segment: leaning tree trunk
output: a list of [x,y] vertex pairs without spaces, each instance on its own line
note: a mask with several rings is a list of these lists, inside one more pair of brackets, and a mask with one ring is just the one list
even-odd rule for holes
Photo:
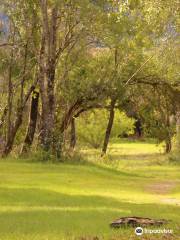
[[115,99],[112,99],[110,107],[110,110],[108,123],[105,135],[104,142],[102,150],[102,157],[105,153],[106,154],[107,149],[109,141],[112,128],[114,120],[114,109],[116,101]]
[[64,133],[64,132],[69,126],[71,122],[71,120],[73,117],[76,111],[79,109],[83,102],[83,100],[84,99],[80,98],[76,100],[75,103],[74,103],[70,106],[68,110],[65,114],[62,121],[60,128],[60,132],[63,133]]
[[26,153],[29,149],[32,144],[33,141],[36,128],[37,119],[38,111],[39,96],[39,92],[35,90],[34,90],[32,95],[31,106],[29,120],[28,128],[27,131],[23,146],[21,152],[21,154]]
[[70,135],[71,133],[70,145],[70,149],[72,149],[72,151],[75,147],[76,143],[76,129],[75,122],[75,118],[73,117],[71,121],[71,131]]
[[14,123],[13,125],[12,114],[13,107],[12,100],[13,95],[12,88],[12,76],[13,60],[14,56],[13,49],[11,55],[11,60],[9,70],[8,89],[8,102],[7,109],[8,107],[7,126],[7,136],[6,143],[3,150],[2,155],[4,157],[5,157],[11,152],[15,138],[16,135],[18,130],[22,123],[22,121],[24,109],[29,98],[32,92],[35,88],[35,86],[37,83],[37,78],[35,81],[31,86],[25,96],[24,93],[24,85],[26,72],[27,62],[28,46],[28,42],[25,47],[25,51],[24,60],[23,64],[24,64],[22,77],[21,84],[20,98],[18,101],[17,113],[15,117]]
[[5,146],[2,153],[2,156],[5,157],[10,153],[13,147],[13,145],[17,132],[19,129],[22,123],[24,109],[29,98],[32,92],[35,88],[37,81],[35,81],[35,82],[30,88],[28,92],[24,98],[24,102],[23,100],[22,105],[18,107],[17,112],[16,118],[14,123],[11,128],[11,133],[7,139]]
[[17,117],[14,125],[11,129],[11,133],[8,137],[7,141],[3,150],[2,157],[6,157],[11,151],[13,146],[14,140],[17,132],[22,123],[22,118],[23,112],[21,111],[18,115]]

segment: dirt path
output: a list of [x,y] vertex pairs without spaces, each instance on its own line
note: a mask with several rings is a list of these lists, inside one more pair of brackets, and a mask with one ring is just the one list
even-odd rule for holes
[[148,187],[148,191],[151,193],[159,195],[164,195],[163,198],[162,196],[160,200],[162,203],[169,204],[174,204],[180,206],[180,200],[176,198],[171,198],[165,197],[165,195],[169,194],[177,185],[180,182],[178,181],[165,181],[163,182],[159,182],[152,184],[149,186]]
[[165,182],[160,182],[152,184],[148,187],[148,191],[152,193],[163,195],[163,194],[167,194],[176,187],[177,183],[178,182],[172,181],[163,181]]

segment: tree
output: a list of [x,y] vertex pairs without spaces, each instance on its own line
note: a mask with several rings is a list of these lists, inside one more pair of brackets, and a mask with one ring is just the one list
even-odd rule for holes
[[70,149],[72,149],[72,151],[75,147],[76,143],[76,131],[75,118],[73,117],[71,121],[71,132],[70,145]]
[[[38,1],[24,0],[13,1],[6,0],[1,3],[1,10],[6,17],[5,23],[1,29],[1,33],[0,52],[1,57],[0,68],[0,83],[3,89],[1,100],[2,115],[1,132],[6,141],[4,155],[10,154],[19,132],[23,133],[28,120],[26,116],[28,103],[33,91],[38,88],[40,96],[40,102],[38,106],[41,119],[40,131],[38,132],[39,140],[38,146],[45,150],[57,155],[55,152],[59,149],[68,128],[72,123],[72,137],[74,129],[74,116],[77,120],[81,113],[98,108],[110,110],[108,124],[104,142],[104,151],[105,153],[113,124],[114,107],[125,111],[125,101],[132,102],[136,109],[136,113],[139,119],[143,106],[146,107],[147,100],[146,96],[148,89],[156,87],[156,91],[152,90],[153,102],[151,113],[152,123],[157,118],[168,132],[169,140],[174,132],[170,133],[171,126],[162,116],[166,115],[177,114],[177,106],[174,112],[171,102],[172,96],[177,96],[179,91],[177,71],[178,65],[175,59],[177,46],[178,1],[171,3],[167,1],[111,1],[107,0],[101,1],[80,0],[76,1],[58,1],[42,0]],[[31,145],[35,129],[35,123],[31,131]],[[109,101],[113,102],[115,98],[115,103],[109,108]],[[157,101],[161,106],[161,111],[157,106]],[[37,104],[34,112],[36,116],[37,110]],[[157,99],[157,92],[161,98]],[[143,92],[139,97],[139,91]]]
[[[6,34],[6,39],[7,43],[5,48],[3,52],[3,60],[1,64],[1,68],[4,80],[7,79],[8,85],[4,85],[5,94],[7,91],[7,109],[6,113],[7,117],[7,121],[3,121],[7,128],[6,143],[3,150],[3,156],[8,155],[12,149],[16,134],[22,124],[22,120],[25,107],[28,100],[30,96],[36,85],[36,81],[30,81],[31,76],[32,72],[28,70],[34,68],[34,63],[32,60],[32,56],[30,53],[30,47],[31,43],[29,39],[29,28],[25,32],[21,32],[21,25],[16,21],[17,17],[11,12],[11,8],[7,12],[7,24],[9,24],[9,30]],[[6,70],[6,66],[8,66],[8,73]]]
[[[105,108],[95,109],[90,109],[82,113],[76,118],[77,138],[81,144],[89,145],[93,147],[94,148],[101,148],[102,150],[104,140],[104,136],[109,118],[109,110],[110,106],[108,104],[105,110]],[[111,138],[118,138],[119,135],[128,134],[126,135],[133,133],[133,129],[134,121],[133,119],[127,117],[125,113],[121,112],[116,108],[114,110],[114,120],[113,125],[111,131]]]
[[29,122],[28,126],[27,131],[24,142],[21,152],[21,154],[27,153],[29,149],[33,142],[34,136],[36,129],[37,120],[38,112],[39,96],[39,92],[35,89],[32,94],[31,104],[29,118]]

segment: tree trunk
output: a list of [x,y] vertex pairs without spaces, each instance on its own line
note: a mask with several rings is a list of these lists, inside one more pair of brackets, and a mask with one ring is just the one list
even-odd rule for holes
[[38,111],[39,96],[39,92],[35,90],[34,90],[32,95],[31,106],[29,120],[28,128],[27,131],[23,146],[21,152],[21,154],[26,153],[32,144],[33,141],[36,128],[37,119]]
[[165,153],[170,153],[172,148],[172,144],[170,130],[171,123],[170,122],[170,117],[168,114],[166,121],[166,128],[168,132],[167,134],[167,138],[165,140]]
[[3,111],[3,113],[0,120],[0,130],[3,128],[4,124],[8,111],[8,110],[7,106],[6,106]]
[[[26,95],[24,97],[24,86],[26,69],[27,65],[28,47],[28,40],[25,49],[24,61],[23,64],[24,64],[23,69],[21,84],[21,90],[20,97],[19,101],[17,105],[17,113],[15,117],[14,123],[14,125],[12,120],[13,106],[12,102],[13,94],[12,74],[13,67],[14,53],[13,47],[12,49],[11,56],[11,60],[9,68],[8,87],[8,104],[7,109],[8,107],[7,127],[7,136],[6,143],[3,150],[2,155],[4,157],[5,157],[11,152],[16,134],[18,130],[22,123],[22,121],[24,109],[29,98],[37,83],[37,78],[34,83],[29,89]],[[15,33],[14,31],[13,42],[14,42]]]
[[42,23],[42,39],[40,52],[39,69],[39,79],[41,96],[42,104],[42,110],[41,129],[39,138],[41,147],[46,151],[48,151],[55,146],[53,133],[54,129],[55,107],[55,100],[54,87],[55,77],[56,65],[57,55],[56,57],[57,49],[57,19],[58,9],[56,5],[51,11],[51,15],[49,17],[48,10],[48,6],[47,1],[40,0],[41,5]]
[[114,109],[116,101],[117,100],[113,99],[111,101],[110,110],[109,119],[105,135],[104,142],[102,150],[102,154],[101,156],[105,155],[106,153],[109,141],[112,128],[114,120]]
[[17,115],[14,123],[11,128],[11,133],[7,139],[5,146],[2,152],[2,157],[5,157],[11,152],[15,138],[17,132],[22,123],[23,113],[25,106],[32,92],[35,89],[36,81],[35,84],[33,84],[30,88],[28,92],[24,98],[24,100],[21,107],[20,105],[17,110]]
[[11,50],[11,56],[9,69],[8,78],[8,109],[7,124],[7,140],[6,138],[7,142],[11,137],[12,125],[11,116],[12,118],[12,100],[13,96],[12,87],[12,76],[13,60],[13,50]]
[[22,123],[22,116],[23,112],[22,111],[20,112],[19,113],[17,117],[14,125],[11,129],[11,133],[8,138],[2,153],[2,157],[6,157],[11,151],[13,146],[14,140],[17,132]]
[[70,145],[70,149],[74,150],[73,149],[75,148],[76,142],[76,129],[75,122],[75,118],[72,118],[71,123],[71,134]]
[[172,148],[172,145],[171,138],[167,138],[169,139],[166,139],[165,144],[165,151],[166,153],[170,153]]
[[81,98],[79,99],[77,99],[77,101],[71,105],[67,112],[65,114],[60,127],[60,132],[63,133],[68,127],[71,122],[71,120],[73,117],[75,113],[79,108],[82,105],[83,101]]
[[12,87],[12,76],[13,58],[13,50],[11,50],[11,56],[9,69],[8,80],[8,108],[7,125],[7,135],[6,142],[4,146],[4,148],[2,152],[2,156],[7,156],[12,149],[13,142],[14,136],[14,130],[12,126],[12,100],[13,96]]
[[134,126],[135,137],[140,138],[142,137],[142,127],[141,120],[137,118],[136,119]]

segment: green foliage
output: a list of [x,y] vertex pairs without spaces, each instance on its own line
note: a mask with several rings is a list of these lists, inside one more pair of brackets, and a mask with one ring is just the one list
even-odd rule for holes
[[144,128],[146,132],[147,136],[152,137],[158,139],[159,142],[162,142],[170,137],[170,138],[173,137],[173,136],[175,132],[175,126],[174,124],[170,124],[168,125],[162,118],[162,117],[161,113],[156,111],[151,111],[153,112],[145,112],[147,113],[143,116],[146,118],[144,126]]
[[[86,144],[88,144],[94,147],[94,148],[98,148],[102,145],[104,138],[107,125],[108,121],[109,113],[107,110],[96,110],[89,112],[80,117],[76,120],[77,126],[77,135],[80,141]],[[127,117],[124,113],[119,111],[120,110],[115,110],[115,115],[114,122],[111,134],[111,138],[116,138],[120,135],[133,133],[134,124],[134,120],[130,118]]]
[[[68,0],[57,1],[47,0],[48,21],[47,32],[51,27],[51,12],[54,7],[58,8],[57,32],[55,37],[57,54],[60,50],[60,55],[56,61],[54,85],[55,118],[55,126],[53,130],[58,135],[62,120],[70,107],[80,99],[83,107],[94,106],[106,102],[110,97],[115,96],[122,111],[126,111],[124,100],[136,102],[136,106],[133,110],[137,115],[147,106],[148,102],[149,85],[156,86],[160,95],[167,95],[176,92],[172,98],[176,100],[175,106],[179,101],[178,54],[178,1],[158,0],[153,1],[131,0],[127,1],[97,0],[80,0],[74,1]],[[32,82],[37,76],[37,70],[40,69],[39,60],[41,49],[43,28],[41,6],[39,1],[26,0],[6,0],[1,2],[0,11],[9,17],[9,31],[7,41],[11,43],[15,41],[14,48],[8,46],[0,49],[0,79],[3,83],[3,92],[0,98],[0,106],[3,110],[7,104],[8,86],[8,69],[12,62],[12,82],[13,86],[11,122],[15,120],[21,96],[23,98]],[[161,141],[174,134],[174,126],[168,126],[158,109],[159,103],[164,112],[164,103],[158,101],[154,91],[151,91],[152,107],[149,113],[145,113],[144,121],[145,131],[151,131],[150,135],[157,138]],[[107,114],[96,112],[96,117],[90,116],[92,122],[98,122],[102,124],[88,124],[88,128],[96,130],[93,136],[85,133],[87,142],[94,142],[94,146],[99,147],[102,143],[107,123]],[[23,122],[14,142],[18,144],[22,143],[27,123],[27,117],[24,117]],[[134,74],[147,60],[151,60],[131,79]],[[118,130],[113,130],[112,137],[118,133],[122,134],[118,123]],[[168,86],[167,93],[163,93],[161,86]],[[130,131],[122,123],[127,122],[122,120],[120,128]],[[81,140],[83,131],[89,130],[82,126],[80,137]],[[25,61],[25,49],[28,42],[27,58]],[[6,123],[2,132],[6,136],[7,128]],[[54,133],[57,144],[59,138]],[[47,83],[45,78],[44,83],[46,89]],[[175,110],[169,112],[174,115]],[[113,129],[116,129],[116,121]],[[126,84],[128,79],[132,80]]]
[[169,158],[169,162],[172,163],[179,165],[180,165],[180,152],[176,150],[177,151],[174,151],[170,154],[168,158]]

